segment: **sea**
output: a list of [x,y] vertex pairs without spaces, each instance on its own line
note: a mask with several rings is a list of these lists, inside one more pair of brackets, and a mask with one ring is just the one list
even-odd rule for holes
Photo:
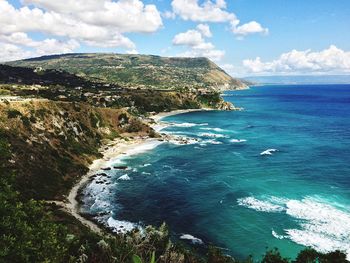
[[277,247],[283,256],[294,258],[301,249],[311,247],[321,252],[343,250],[350,260],[350,85],[272,85],[252,87],[248,90],[224,92],[223,99],[245,109],[241,111],[210,111],[192,112],[163,118],[164,126],[159,132],[187,139],[187,144],[153,141],[131,154],[116,159],[113,164],[128,166],[126,170],[118,169],[103,172],[109,175],[103,182],[98,176],[83,190],[84,210],[117,232],[127,231],[136,227],[141,229],[148,224],[159,226],[163,221],[169,225],[173,239],[180,240],[196,247],[212,244],[223,249],[224,253],[244,260],[249,254],[258,260],[267,250]]

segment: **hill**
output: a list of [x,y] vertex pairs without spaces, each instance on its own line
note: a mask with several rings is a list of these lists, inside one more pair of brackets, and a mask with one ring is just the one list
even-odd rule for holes
[[11,62],[7,65],[25,67],[62,70],[78,76],[86,78],[91,81],[117,84],[124,87],[139,88],[171,89],[194,88],[212,88],[216,90],[241,89],[246,88],[246,84],[238,79],[233,78],[207,58],[186,58],[164,57],[149,55],[104,54],[91,53],[93,54],[69,54],[46,56]]

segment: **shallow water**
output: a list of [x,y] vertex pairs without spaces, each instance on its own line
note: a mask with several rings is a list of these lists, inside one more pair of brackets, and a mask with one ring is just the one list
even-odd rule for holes
[[195,112],[168,117],[162,120],[170,124],[163,132],[200,139],[188,145],[162,144],[153,149],[116,161],[127,165],[130,169],[106,171],[110,177],[104,183],[96,184],[96,180],[86,188],[85,194],[90,193],[90,197],[85,198],[85,208],[94,215],[103,212],[98,218],[121,230],[133,228],[137,223],[159,225],[164,221],[169,224],[177,238],[184,234],[202,240],[205,244],[212,243],[227,249],[227,253],[242,258],[251,254],[258,258],[269,248],[278,247],[285,256],[294,257],[303,246],[311,246],[321,251],[340,249],[350,254],[350,85],[299,86],[268,86],[256,87],[246,91],[227,92],[223,98],[246,110],[239,112]]

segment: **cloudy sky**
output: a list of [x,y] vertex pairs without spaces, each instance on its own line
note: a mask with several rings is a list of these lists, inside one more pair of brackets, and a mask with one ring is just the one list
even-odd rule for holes
[[106,52],[152,54],[166,56],[207,56],[234,76],[297,74],[350,74],[350,0],[345,0],[0,0],[0,62],[43,55],[76,52]]

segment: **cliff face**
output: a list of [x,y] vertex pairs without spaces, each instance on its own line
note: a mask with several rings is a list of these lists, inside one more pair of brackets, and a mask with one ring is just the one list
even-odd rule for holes
[[12,62],[9,65],[42,69],[57,69],[66,71],[92,81],[101,81],[107,83],[111,83],[118,84],[124,87],[161,89],[196,88],[209,88],[217,90],[240,89],[248,87],[243,82],[238,79],[233,78],[211,61],[206,58],[179,58],[163,57],[147,55],[104,54],[68,54],[60,55],[48,56]]
[[60,199],[71,187],[75,180],[85,173],[89,164],[94,159],[100,156],[98,149],[103,139],[113,139],[119,137],[123,137],[125,133],[133,132],[134,136],[139,135],[148,135],[154,133],[152,129],[127,113],[123,110],[93,107],[83,103],[70,103],[34,100],[29,102],[0,103],[0,134],[10,145],[11,154],[7,165],[16,171],[18,188],[21,189],[21,193],[29,198],[50,199]]

